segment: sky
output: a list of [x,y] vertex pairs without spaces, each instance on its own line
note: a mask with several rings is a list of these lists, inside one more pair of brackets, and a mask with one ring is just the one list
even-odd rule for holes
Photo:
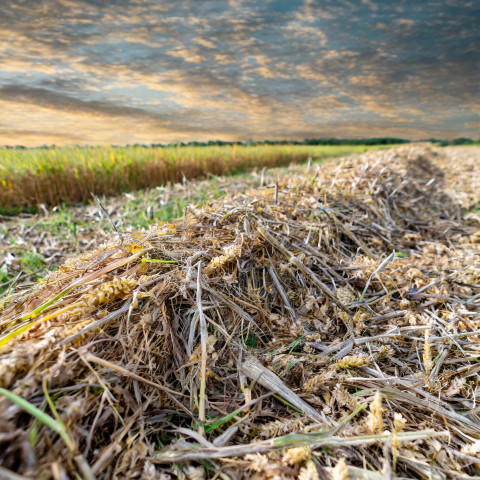
[[427,138],[480,137],[480,2],[463,0],[271,0],[255,1],[221,0],[0,0],[0,145],[81,144],[121,144],[219,140],[297,139],[329,137],[346,138],[393,136],[418,140]]

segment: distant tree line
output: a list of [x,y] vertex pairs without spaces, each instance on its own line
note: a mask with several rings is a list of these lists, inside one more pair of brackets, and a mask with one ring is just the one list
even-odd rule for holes
[[383,145],[405,143],[410,143],[410,140],[387,137],[382,137],[380,138],[346,139],[329,138],[305,139],[300,141],[296,140],[259,140],[261,141],[250,140],[242,142],[240,141],[231,142],[218,140],[214,141],[202,142],[196,141],[184,143],[171,143],[166,145],[162,144],[152,144],[151,147],[176,146],[217,146],[248,145],[332,145]]
[[[265,140],[257,141],[253,140],[243,141],[226,141],[218,140],[203,142],[198,141],[170,143],[166,144],[162,143],[123,145],[111,145],[115,148],[132,147],[155,148],[186,146],[191,146],[196,147],[207,146],[260,145],[333,145],[337,146],[348,145],[381,145],[404,144],[412,143],[412,140],[392,137],[376,137],[372,138],[349,139],[329,138],[312,138],[301,140]],[[469,138],[462,137],[448,140],[430,138],[420,142],[430,142],[438,144],[439,146],[458,145],[468,145],[480,143],[480,140],[474,140]],[[20,145],[14,146],[4,146],[0,148],[11,149],[25,149],[30,148]],[[56,148],[56,145],[42,145],[35,147],[29,147],[36,149]],[[92,146],[84,145],[72,145],[77,148],[89,148]]]
[[471,145],[480,143],[480,139],[476,140],[469,138],[464,137],[460,137],[458,138],[448,140],[434,139],[430,139],[429,141],[433,143],[437,143],[440,146],[461,145]]

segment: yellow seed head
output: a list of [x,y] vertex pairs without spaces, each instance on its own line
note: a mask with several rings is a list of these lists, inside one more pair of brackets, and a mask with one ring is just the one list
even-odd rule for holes
[[427,375],[429,375],[433,367],[432,355],[429,341],[430,331],[428,328],[425,332],[425,341],[423,358],[425,370]]
[[210,275],[223,268],[230,263],[234,261],[239,257],[241,250],[241,246],[237,245],[230,245],[223,248],[225,254],[220,256],[213,258],[205,268],[204,270],[207,275]]
[[305,467],[301,468],[298,476],[298,480],[319,480],[320,477],[319,477],[317,469],[313,460],[308,460],[306,463]]
[[377,391],[373,400],[370,406],[370,412],[366,420],[366,424],[367,430],[370,434],[374,434],[377,432],[382,433],[384,429],[383,420],[383,414],[382,397],[381,392]]
[[371,361],[366,357],[359,356],[355,355],[350,355],[343,358],[336,363],[336,367],[342,369],[353,369],[362,367],[370,365]]
[[333,480],[348,480],[348,467],[346,463],[344,458],[342,458],[331,471]]
[[289,465],[293,465],[301,463],[311,458],[311,452],[309,447],[305,445],[306,446],[301,446],[289,449],[287,451],[283,457],[283,462]]
[[128,295],[135,287],[137,283],[135,279],[127,279],[119,277],[115,277],[113,280],[99,285],[81,299],[87,306],[91,308],[110,303],[114,299]]
[[398,413],[394,413],[394,428],[395,432],[400,433],[403,431],[407,421],[402,415],[403,414],[396,412]]

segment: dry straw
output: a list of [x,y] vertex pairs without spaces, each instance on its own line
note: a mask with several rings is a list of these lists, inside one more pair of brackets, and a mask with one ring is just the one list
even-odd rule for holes
[[[469,208],[479,199],[476,189],[457,189],[458,176],[445,177],[444,158],[425,148],[408,148],[374,153],[323,168],[313,179],[307,172],[279,180],[276,194],[263,188],[231,197],[202,209],[190,209],[184,218],[167,227],[158,224],[147,231],[125,234],[121,246],[115,238],[98,250],[78,256],[30,290],[16,293],[6,301],[0,317],[0,386],[9,392],[0,403],[0,462],[3,468],[27,478],[235,478],[384,478],[385,474],[408,478],[465,478],[479,474],[480,450],[472,447],[480,436],[477,401],[479,342],[480,273],[475,218],[463,221],[461,206]],[[479,168],[466,159],[463,167],[480,176]],[[462,173],[460,155],[455,166]]]

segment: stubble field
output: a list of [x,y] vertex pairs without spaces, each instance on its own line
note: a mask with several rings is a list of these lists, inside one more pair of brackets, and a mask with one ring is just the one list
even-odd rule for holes
[[[0,369],[1,465],[24,478],[149,478],[296,479],[403,478],[464,479],[478,476],[480,428],[477,403],[480,348],[480,149],[472,146],[441,149],[419,146],[370,153],[342,160],[253,173],[243,177],[212,179],[219,197],[212,200],[206,180],[171,187],[190,200],[179,219],[155,223],[147,206],[143,230],[122,225],[126,203],[104,199],[110,218],[75,244],[64,240],[76,253],[34,286],[9,282],[0,313]],[[49,217],[45,214],[23,231],[34,232]],[[56,236],[45,232],[40,242],[56,240]],[[166,195],[161,189],[151,197]]]

